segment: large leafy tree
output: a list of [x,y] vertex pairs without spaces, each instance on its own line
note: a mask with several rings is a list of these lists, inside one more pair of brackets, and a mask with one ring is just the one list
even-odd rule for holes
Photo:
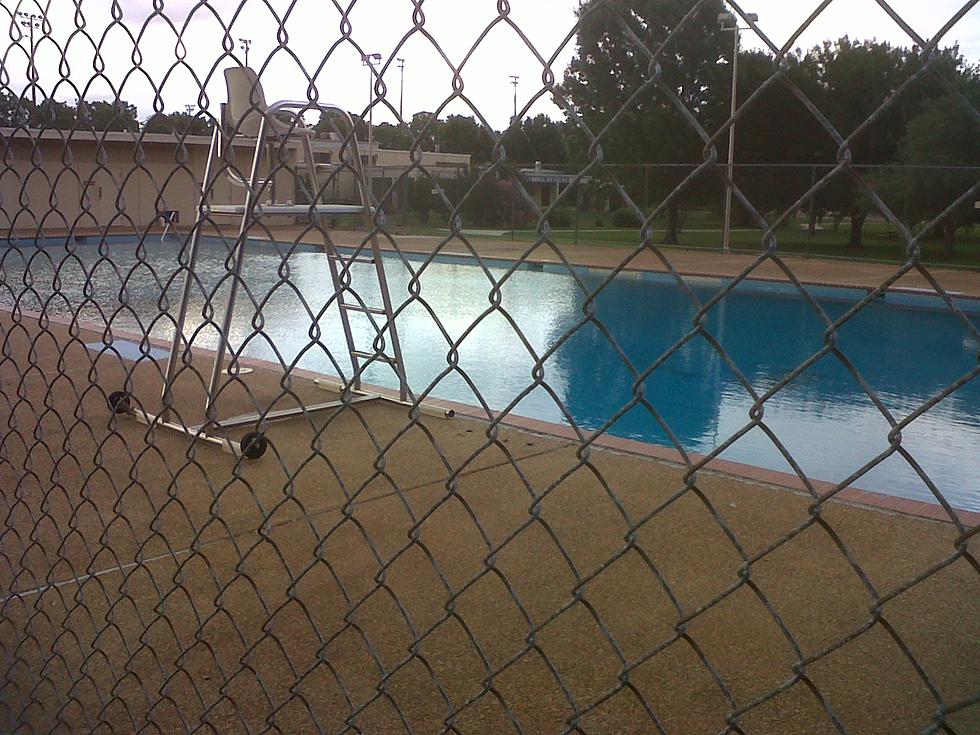
[[[318,135],[326,135],[335,132],[334,125],[337,125],[337,120],[335,116],[326,114],[321,114],[319,119],[314,126],[314,129]],[[351,112],[350,115],[355,131],[357,141],[367,141],[368,124],[356,113]],[[348,132],[343,125],[338,125],[339,134],[346,136]],[[284,113],[284,119],[287,123],[291,122],[288,113]]]
[[374,139],[380,148],[392,150],[408,150],[412,142],[412,137],[410,133],[402,127],[388,123],[382,123],[379,125],[375,126],[373,133]]
[[[601,140],[607,162],[624,164],[646,163],[664,165],[653,179],[643,182],[642,172],[633,180],[621,176],[621,183],[636,192],[652,185],[652,193],[664,200],[681,181],[687,170],[665,166],[680,163],[700,164],[704,144],[672,100],[653,83],[658,70],[644,50],[656,53],[671,35],[669,43],[659,55],[659,79],[706,130],[716,129],[727,117],[730,78],[731,36],[719,30],[718,15],[726,9],[720,0],[700,3],[692,17],[687,17],[696,4],[693,0],[586,0],[579,9],[580,21],[577,52],[565,76],[564,90],[591,130],[597,134],[618,114],[617,122]],[[666,242],[676,243],[681,202],[675,197],[668,207]],[[717,192],[717,180],[704,189],[698,188],[686,190],[683,200],[689,203],[710,191]]]
[[30,123],[31,127],[43,129],[70,130],[77,124],[77,111],[74,106],[52,99],[46,99],[38,104],[30,113]]
[[95,131],[139,132],[139,125],[136,107],[124,100],[118,99],[113,101],[80,102],[77,111],[77,118],[83,127],[90,127]]
[[445,121],[440,123],[436,137],[441,150],[448,153],[469,154],[474,165],[488,162],[493,146],[493,140],[486,129],[471,116],[451,115]]
[[27,125],[32,111],[30,103],[22,98],[15,95],[8,90],[0,90],[0,126],[9,127],[18,127]]
[[[820,108],[844,138],[848,137],[869,119],[894,90],[898,89],[914,70],[908,50],[875,41],[859,42],[845,37],[834,43],[828,42],[810,52],[808,60],[818,67],[820,91],[815,100]],[[891,105],[874,123],[854,140],[850,148],[855,166],[871,166],[884,164],[896,159],[912,97],[906,97],[902,104]],[[856,249],[863,247],[863,228],[869,212],[857,181],[843,173],[823,192],[823,200],[829,208],[840,212],[850,218],[849,248]]]
[[[922,69],[923,60],[917,51],[893,46],[877,41],[854,42],[846,37],[834,43],[828,42],[810,54],[819,71],[819,91],[814,99],[843,136],[849,136],[871,118],[887,99]],[[942,50],[933,63],[934,71],[921,76],[890,101],[884,110],[850,145],[855,166],[876,167],[907,159],[909,152],[906,143],[910,122],[948,95],[940,77],[959,84],[964,78],[965,62],[956,47]],[[863,247],[863,227],[873,204],[852,177],[841,176],[823,193],[828,208],[837,210],[851,219],[849,248],[857,249]],[[874,186],[889,178],[873,174],[874,168],[864,170],[865,178]]]
[[52,99],[43,100],[35,106],[31,101],[20,98],[6,90],[0,92],[0,126],[26,126],[38,129],[50,129],[67,130],[72,128],[76,121],[76,111],[74,107],[65,103]]
[[78,107],[51,98],[40,101],[35,107],[28,101],[22,101],[18,104],[10,107],[11,114],[17,116],[13,119],[6,112],[7,101],[0,101],[0,117],[19,120],[21,124],[28,124],[31,128],[53,130],[71,130],[75,128],[103,131],[120,131],[137,132],[139,128],[136,107],[123,100],[112,102],[99,101],[82,103]]
[[162,133],[175,134],[179,136],[190,135],[207,135],[211,133],[212,125],[209,119],[185,113],[176,112],[169,114],[156,114],[147,119],[144,125],[144,132],[151,133]]
[[[935,232],[942,235],[946,256],[951,259],[955,256],[956,233],[960,229],[977,223],[974,196],[951,211],[946,211],[979,180],[976,167],[980,166],[980,124],[958,99],[948,96],[933,101],[909,122],[906,133],[899,147],[899,167],[891,169],[873,181],[876,189],[899,206],[900,213],[910,222],[917,225],[934,225]],[[973,104],[980,102],[980,79],[974,70],[971,74],[974,86]],[[945,212],[945,216],[940,221],[935,220]]]
[[[735,182],[757,210],[782,214],[810,188],[814,164],[834,160],[835,147],[829,134],[821,128],[817,119],[781,78],[764,87],[778,70],[777,62],[767,53],[756,51],[740,53],[739,79],[739,105],[755,95],[755,99],[746,109],[738,124]],[[799,54],[789,54],[785,61],[784,79],[812,98],[819,90],[818,69],[812,57]]]
[[504,143],[507,149],[509,158],[512,162],[532,164],[536,162],[547,164],[563,164],[568,160],[563,137],[563,126],[543,113],[533,117],[529,117],[523,120],[520,126],[511,129],[504,137]]
[[416,138],[422,151],[433,151],[439,134],[439,129],[442,123],[433,112],[418,112],[414,114],[409,126],[413,134]]

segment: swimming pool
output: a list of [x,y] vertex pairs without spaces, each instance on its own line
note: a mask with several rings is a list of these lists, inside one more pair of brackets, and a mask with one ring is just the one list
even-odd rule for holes
[[[534,380],[535,363],[541,358],[542,378],[583,429],[598,429],[632,399],[634,377],[618,352],[619,348],[641,373],[690,331],[696,310],[688,295],[665,275],[625,273],[597,295],[594,314],[608,332],[582,320],[586,294],[605,280],[607,272],[528,265],[515,270],[500,287],[500,310],[491,309],[493,284],[479,267],[460,257],[443,257],[416,275],[420,295],[454,341],[477,322],[458,347],[458,366],[493,409],[504,409],[530,388],[511,412],[549,422],[570,423],[553,397]],[[898,421],[976,367],[980,347],[965,324],[933,299],[891,294],[883,301],[870,305],[838,332],[838,345]],[[63,247],[7,249],[3,256],[5,302],[20,290],[27,256],[36,297],[21,300],[22,307],[36,310],[44,299],[51,314],[78,313],[79,319],[98,322],[121,303],[120,274],[128,274],[127,308],[112,320],[118,330],[143,331],[157,317],[160,294],[176,267],[177,242],[146,242],[140,264],[131,240],[111,238],[103,247],[116,269],[100,259],[94,244],[78,244],[69,258]],[[765,403],[765,421],[811,478],[840,482],[888,447],[889,424],[841,362],[828,355]],[[823,347],[825,325],[810,304],[786,285],[744,282],[713,307],[704,323],[760,396]],[[701,336],[679,348],[643,384],[644,392],[686,450],[706,455],[746,425],[754,402],[720,354]],[[980,380],[973,380],[910,425],[902,434],[903,443],[952,504],[980,511]],[[272,294],[263,310],[265,332],[288,360],[308,346],[312,325],[297,296],[282,284],[286,277],[316,311],[325,304],[331,293],[325,256],[306,246],[291,254],[285,266],[280,254],[287,246],[253,243],[248,246],[246,280],[256,298]],[[450,346],[423,304],[412,301],[397,318],[410,384],[419,393],[447,369]],[[912,499],[933,500],[924,483],[901,457],[894,454],[855,483],[858,487]],[[725,459],[782,471],[792,470],[763,432],[756,427],[723,453]],[[636,405],[610,427],[609,434],[670,446],[668,436],[645,408]],[[210,239],[201,250],[199,275],[208,287],[225,273],[226,245]],[[814,294],[832,320],[843,314],[865,293],[849,289],[814,289]],[[346,369],[345,347],[336,309],[330,307],[320,321],[322,340]],[[472,405],[478,402],[461,373],[442,376],[431,394]],[[396,256],[386,257],[390,290],[397,305],[409,299],[412,274]],[[252,334],[253,307],[243,296],[233,325],[232,342],[239,345]],[[366,303],[378,302],[372,265],[356,265],[353,281]],[[321,348],[301,359],[300,367],[332,374],[337,371]],[[690,279],[689,285],[703,304],[724,285],[719,279]],[[365,381],[395,387],[398,383],[388,366],[370,366]],[[276,355],[264,340],[250,340],[245,355],[274,360]],[[365,317],[352,317],[360,345],[369,346],[374,334]],[[200,294],[192,306],[188,333],[202,322]],[[203,330],[194,343],[205,348],[217,344],[214,330]],[[494,280],[502,278],[511,265],[499,261],[488,268]],[[155,321],[152,335],[172,339],[167,323]],[[977,303],[963,299],[974,325],[980,322]],[[179,283],[166,289],[173,310],[179,298]],[[58,295],[51,297],[55,272],[59,280]],[[412,269],[421,267],[421,258],[410,258]]]

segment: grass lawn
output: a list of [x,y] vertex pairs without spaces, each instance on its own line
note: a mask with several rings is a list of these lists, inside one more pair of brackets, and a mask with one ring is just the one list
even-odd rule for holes
[[[778,231],[777,235],[780,252],[824,258],[841,258],[890,262],[904,262],[906,246],[887,223],[869,222],[864,226],[864,247],[859,250],[847,249],[850,229],[845,220],[836,232],[829,223],[810,240],[805,224],[794,222]],[[564,246],[586,245],[636,246],[640,241],[639,228],[596,228],[591,217],[583,216],[581,229],[556,229],[552,231],[553,240]],[[943,241],[937,238],[926,241],[923,250],[923,263],[957,267],[980,268],[980,227],[958,231],[955,258],[946,258]],[[720,249],[722,238],[721,226],[716,222],[692,218],[687,221],[681,234],[679,247],[687,249],[697,248]],[[763,231],[755,229],[737,229],[733,234],[733,246],[736,251],[757,252],[762,248]],[[439,227],[431,222],[427,225],[409,224],[406,228],[407,234],[441,236],[449,232],[447,227]],[[536,229],[514,230],[513,240],[532,243],[539,238]],[[659,229],[655,234],[655,242],[659,244],[665,232]],[[513,237],[508,230],[501,238],[509,240]],[[495,228],[471,228],[475,231],[490,230]]]

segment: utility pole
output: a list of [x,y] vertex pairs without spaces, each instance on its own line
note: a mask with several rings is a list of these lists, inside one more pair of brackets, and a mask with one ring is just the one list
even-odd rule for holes
[[404,96],[405,60],[402,57],[395,60],[398,62],[400,73],[400,88],[399,111],[399,117],[402,122],[404,118],[403,110]]
[[44,17],[43,15],[31,14],[21,11],[17,11],[17,15],[21,18],[20,25],[29,30],[29,39],[30,47],[28,76],[30,81],[32,100],[32,104],[36,109],[37,103],[37,85],[38,79],[35,56],[36,50],[34,30],[41,28]]
[[249,66],[248,57],[250,48],[252,44],[252,39],[240,38],[239,40],[240,44],[240,48],[244,50],[244,66],[247,67]]
[[511,83],[514,88],[514,109],[513,116],[512,120],[516,121],[517,116],[518,112],[517,103],[517,92],[519,80],[519,76],[515,75],[510,75]]
[[[732,120],[729,132],[729,142],[725,208],[723,236],[723,251],[728,254],[731,250],[733,191],[733,182],[735,163],[736,126],[734,121],[738,108],[738,73],[741,31],[752,29],[740,27],[738,23],[739,19],[734,13],[727,12],[719,15],[718,19],[722,31],[730,31],[734,34],[732,94],[731,103],[731,116]],[[754,23],[758,21],[758,15],[753,13],[746,15],[747,19]]]

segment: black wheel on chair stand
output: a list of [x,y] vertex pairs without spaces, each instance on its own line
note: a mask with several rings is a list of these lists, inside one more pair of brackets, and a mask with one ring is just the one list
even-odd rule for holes
[[242,450],[242,454],[246,459],[253,460],[261,458],[266,452],[268,448],[268,440],[263,434],[256,432],[250,432],[243,436],[240,443]]
[[110,394],[108,398],[108,403],[110,408],[113,413],[118,415],[131,413],[131,397],[126,391],[117,391]]

